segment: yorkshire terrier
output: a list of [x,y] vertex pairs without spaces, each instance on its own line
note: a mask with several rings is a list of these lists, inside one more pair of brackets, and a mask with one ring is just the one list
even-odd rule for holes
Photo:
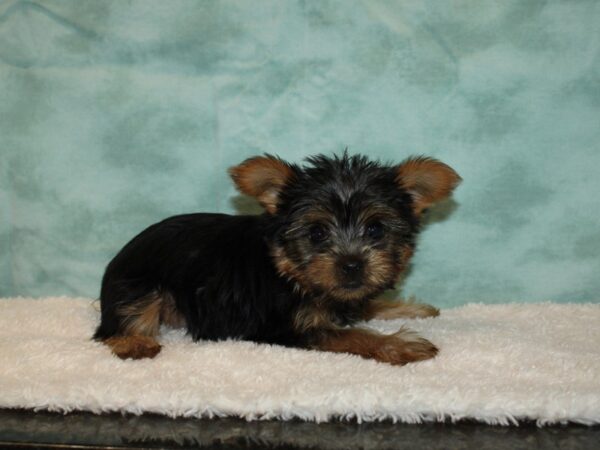
[[436,316],[440,311],[429,305],[377,299],[384,291],[393,287],[411,258],[423,213],[430,205],[449,196],[461,179],[452,168],[432,158],[414,156],[397,165],[384,165],[361,156],[344,155],[331,157],[320,155],[308,158],[303,166],[288,163],[271,155],[253,157],[230,169],[229,173],[239,191],[257,199],[265,211],[262,215],[189,214],[172,217],[151,226],[132,239],[107,266],[101,289],[101,322],[93,337],[109,346],[118,357],[136,359],[155,356],[162,350],[157,338],[161,324],[185,328],[194,340],[218,340],[230,338],[323,351],[348,353],[396,365],[433,358],[438,351],[435,345],[404,328],[389,336],[351,325],[370,319],[420,318]]

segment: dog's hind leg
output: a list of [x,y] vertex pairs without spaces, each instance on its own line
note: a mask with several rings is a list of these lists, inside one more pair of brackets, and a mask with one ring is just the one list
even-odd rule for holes
[[133,359],[152,358],[160,352],[161,346],[154,337],[150,336],[136,335],[130,335],[128,336],[117,336],[109,338],[103,341],[106,345],[110,347],[113,353],[121,359]]
[[103,311],[102,322],[94,337],[109,346],[114,354],[122,359],[132,358],[130,359],[152,358],[160,352],[161,346],[156,339],[160,329],[161,317],[166,305],[165,299],[158,291],[152,291],[146,295],[126,303],[112,305],[110,311]]

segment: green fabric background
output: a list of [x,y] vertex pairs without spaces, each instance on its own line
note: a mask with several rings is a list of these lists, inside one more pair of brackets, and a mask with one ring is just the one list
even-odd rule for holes
[[256,153],[270,152],[296,162],[313,153],[348,150],[395,162],[411,154],[434,155],[454,167],[464,178],[452,201],[432,212],[402,290],[444,308],[468,302],[600,301],[600,3],[596,1],[242,1],[7,1],[0,4],[0,295],[97,295],[104,266],[126,241],[146,226],[172,214],[196,211],[232,212],[253,206],[235,193],[225,169]]

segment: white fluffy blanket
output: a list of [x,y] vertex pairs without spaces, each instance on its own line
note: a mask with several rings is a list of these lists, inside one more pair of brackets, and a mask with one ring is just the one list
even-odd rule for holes
[[471,305],[443,311],[436,319],[370,322],[368,326],[390,333],[405,324],[436,343],[442,351],[435,360],[395,367],[344,354],[333,354],[232,341],[195,343],[180,330],[163,330],[161,341],[165,347],[154,360],[123,361],[111,355],[106,347],[89,339],[100,314],[92,300],[60,297],[38,299],[22,298],[0,299],[0,407],[44,409],[54,411],[86,410],[96,412],[122,411],[138,414],[149,412],[188,417],[239,416],[249,419],[296,418],[318,421],[346,418],[368,421],[386,419],[408,422],[470,418],[493,424],[508,424],[523,420],[535,420],[540,425],[559,422],[600,423],[600,304],[541,304]]

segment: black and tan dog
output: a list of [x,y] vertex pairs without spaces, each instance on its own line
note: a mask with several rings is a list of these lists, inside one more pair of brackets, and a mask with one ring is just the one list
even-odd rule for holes
[[335,352],[346,352],[392,364],[402,364],[434,357],[438,350],[432,343],[405,329],[388,336],[350,325],[362,320],[436,316],[439,312],[429,305],[384,301],[376,298],[384,291],[393,287],[412,255],[423,211],[435,202],[447,197],[461,179],[452,168],[434,159],[422,157],[409,158],[399,165],[383,165],[363,157],[344,155],[340,157],[317,156],[308,158],[304,166],[298,166],[268,155],[251,158],[229,171],[240,192],[256,198],[266,210],[263,215],[237,216],[202,213],[176,216],[151,226],[130,241],[108,265],[103,279],[101,293],[101,322],[94,336],[105,343],[121,358],[153,357],[162,349],[156,339],[161,324],[185,328],[195,340],[235,338],[273,344]]

